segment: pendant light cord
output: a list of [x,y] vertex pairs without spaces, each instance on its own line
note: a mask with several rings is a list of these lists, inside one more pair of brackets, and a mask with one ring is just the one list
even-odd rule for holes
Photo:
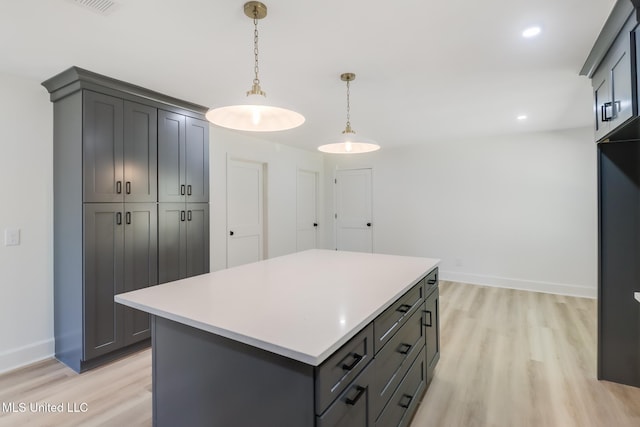
[[253,18],[254,26],[254,58],[255,56],[254,70],[255,76],[253,81],[254,85],[259,85],[260,81],[258,76],[259,70],[258,53],[259,55],[258,42],[258,28],[257,9],[254,13],[254,20]]

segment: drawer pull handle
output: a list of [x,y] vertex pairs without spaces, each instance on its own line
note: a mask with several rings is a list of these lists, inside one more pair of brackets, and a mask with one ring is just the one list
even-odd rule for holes
[[354,360],[349,365],[345,364],[342,364],[342,369],[349,371],[351,370],[362,360],[363,356],[356,353],[354,353],[353,356]]
[[429,285],[434,285],[436,283],[437,279],[438,278],[433,278],[435,279],[429,279],[428,282]]
[[122,192],[122,183],[121,181],[117,181],[116,184],[116,192],[117,194],[121,194]]
[[[404,393],[398,405],[406,409],[409,408],[410,405],[413,398],[413,396],[405,394]],[[404,402],[403,404],[403,400],[406,400],[405,404]]]
[[353,399],[347,398],[345,400],[346,405],[350,405],[354,406],[362,396],[366,390],[365,387],[360,386],[356,386],[357,392]]
[[180,188],[180,193],[181,195],[185,195],[185,185],[181,185]]
[[192,195],[192,185],[187,185],[187,195],[190,195],[188,196]]
[[403,313],[407,313],[412,307],[411,305],[405,304],[401,304],[397,309],[398,312]]
[[[426,323],[423,325],[427,327],[432,327],[432,315],[431,311],[425,310],[426,311],[422,311],[429,316],[429,318],[428,323]],[[426,319],[426,317],[424,318]],[[426,322],[426,320],[424,321]]]
[[126,190],[125,189],[126,194],[131,194],[131,182],[129,181],[128,180],[125,184],[125,188]]
[[613,117],[613,113],[610,117],[608,114],[608,111],[612,111],[613,107],[613,106],[612,102],[605,102],[601,107],[601,121],[605,122],[610,121],[611,121]]
[[397,351],[401,354],[406,355],[408,354],[412,347],[412,345],[404,343],[401,343]]

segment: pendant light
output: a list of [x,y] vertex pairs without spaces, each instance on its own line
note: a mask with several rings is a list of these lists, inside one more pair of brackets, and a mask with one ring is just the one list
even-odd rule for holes
[[341,74],[341,80],[346,82],[347,90],[347,116],[346,126],[341,135],[336,138],[338,142],[323,145],[317,148],[321,152],[337,154],[353,154],[371,152],[380,149],[380,146],[370,139],[360,136],[356,136],[356,132],[351,128],[350,117],[350,84],[357,76],[353,73],[345,73]]
[[267,14],[267,6],[257,1],[251,1],[244,4],[244,13],[254,21],[254,76],[252,88],[246,93],[247,99],[246,103],[211,109],[206,114],[206,118],[212,123],[222,127],[238,130],[264,132],[286,130],[300,126],[305,120],[304,116],[294,111],[279,107],[271,106],[266,103],[266,94],[260,87],[258,55],[258,20],[263,19]]

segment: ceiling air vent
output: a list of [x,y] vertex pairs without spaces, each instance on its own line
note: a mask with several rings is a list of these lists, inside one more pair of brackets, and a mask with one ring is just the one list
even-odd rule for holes
[[117,8],[117,3],[113,1],[109,0],[67,0],[73,3],[86,9],[102,15],[108,15],[112,12]]

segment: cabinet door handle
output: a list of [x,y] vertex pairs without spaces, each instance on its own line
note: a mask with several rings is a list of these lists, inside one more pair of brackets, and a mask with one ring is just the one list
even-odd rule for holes
[[193,211],[189,210],[187,212],[187,220],[190,221],[192,220],[192,212]]
[[128,180],[125,184],[125,188],[126,194],[131,194],[131,182],[129,181]]
[[181,185],[180,188],[180,193],[181,195],[185,195],[185,185]]
[[432,327],[432,312],[427,310],[424,310],[426,311],[422,311],[426,314],[428,314],[429,318],[428,323],[426,323],[426,316],[425,318],[425,322],[424,326],[428,327]]
[[231,230],[229,233],[230,236],[233,236],[234,234],[233,230],[232,232]]
[[607,108],[612,109],[612,102],[605,102],[601,107],[601,121],[605,122],[610,121],[612,120],[612,116],[608,116],[607,112]]
[[313,223],[314,228],[315,227],[318,227],[318,223]]
[[372,223],[371,225],[371,222],[367,222],[366,225],[367,227],[371,227]]
[[121,212],[117,212],[116,215],[116,223],[117,225],[121,225],[122,223],[122,214]]
[[121,194],[122,192],[122,183],[121,181],[117,181],[116,184],[116,192],[117,194]]
[[397,309],[398,312],[402,313],[406,313],[410,310],[412,306],[407,304],[401,304]]
[[187,185],[187,195],[190,195],[188,196],[192,195],[192,185]]
[[397,351],[401,354],[406,355],[408,354],[412,347],[412,345],[404,343],[401,343]]
[[[399,405],[400,406],[406,409],[409,408],[411,402],[413,398],[413,396],[405,394],[404,393],[400,400]],[[404,403],[403,401],[404,399]]]
[[345,404],[354,406],[362,396],[366,390],[366,388],[358,385],[356,385],[356,389],[357,391],[356,395],[352,398],[346,398],[345,400]]
[[343,363],[342,365],[342,369],[349,371],[351,370],[362,360],[363,356],[356,353],[353,353],[352,355],[354,359],[350,364],[347,364]]
[[131,212],[126,212],[125,218],[126,224],[131,224]]
[[185,211],[181,211],[180,217],[181,215],[181,221],[185,221]]

